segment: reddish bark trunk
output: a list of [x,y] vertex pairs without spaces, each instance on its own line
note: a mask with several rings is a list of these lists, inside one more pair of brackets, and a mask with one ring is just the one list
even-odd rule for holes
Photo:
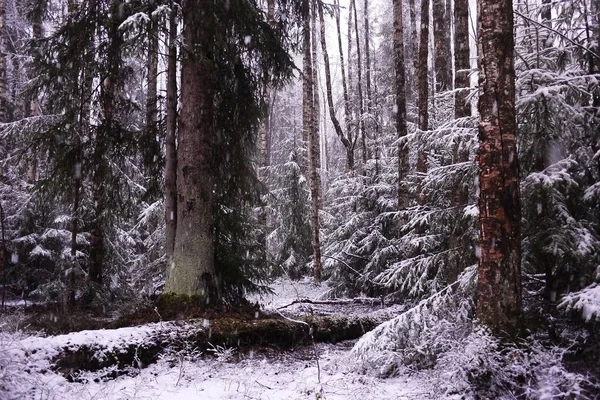
[[478,0],[480,13],[478,29],[479,47],[480,94],[478,107],[480,115],[479,136],[480,144],[478,158],[480,170],[480,197],[479,201],[481,238],[481,249],[477,295],[477,317],[480,323],[488,326],[497,335],[517,336],[521,332],[523,322],[521,292],[521,246],[520,225],[521,213],[519,183],[519,168],[516,144],[514,49],[512,2],[508,0]]

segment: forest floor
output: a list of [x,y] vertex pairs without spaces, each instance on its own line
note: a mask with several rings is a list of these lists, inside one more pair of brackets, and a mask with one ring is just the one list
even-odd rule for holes
[[[173,329],[173,334],[177,334],[177,325],[157,323],[113,330],[95,330],[48,337],[23,333],[19,328],[3,329],[0,319],[0,398],[4,400],[23,399],[121,399],[274,399],[434,399],[435,382],[444,378],[433,376],[429,373],[404,373],[394,378],[382,379],[365,373],[359,362],[349,354],[355,341],[347,341],[334,344],[317,343],[286,350],[263,348],[247,351],[239,351],[234,347],[222,347],[217,344],[203,354],[191,348],[163,352],[157,362],[144,367],[135,366],[116,372],[116,367],[66,376],[52,370],[53,359],[63,348],[101,342],[108,348],[120,344],[143,342],[152,331]],[[309,281],[295,282],[280,280],[273,287],[275,294],[253,299],[261,304],[261,310],[280,314],[290,319],[304,315],[320,315],[341,314],[345,315],[384,314],[391,317],[401,311],[401,305],[383,309],[379,301],[364,299],[358,302],[339,302],[335,304],[318,301],[328,289],[325,285],[315,285]]]

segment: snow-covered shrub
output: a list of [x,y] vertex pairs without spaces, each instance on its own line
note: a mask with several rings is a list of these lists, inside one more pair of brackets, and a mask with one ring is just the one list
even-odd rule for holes
[[416,305],[393,319],[382,324],[359,340],[352,350],[354,356],[360,360],[364,368],[377,374],[385,376],[394,374],[397,370],[403,366],[418,368],[430,368],[435,366],[439,355],[449,350],[455,343],[468,335],[472,328],[472,320],[474,305],[472,300],[476,278],[476,267],[472,266],[466,269],[455,283],[421,301]]
[[436,383],[438,398],[453,399],[516,399],[588,399],[592,398],[591,390],[598,390],[586,375],[568,371],[563,362],[563,357],[567,350],[559,347],[547,347],[534,339],[529,339],[517,345],[502,343],[485,329],[477,327],[469,335],[458,340],[444,353],[440,355],[435,369],[440,379]]

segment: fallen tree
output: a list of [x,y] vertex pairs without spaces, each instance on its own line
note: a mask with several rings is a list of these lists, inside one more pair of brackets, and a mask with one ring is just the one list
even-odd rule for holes
[[71,378],[83,371],[96,371],[111,367],[115,371],[124,371],[131,367],[142,368],[156,361],[166,350],[178,352],[185,351],[206,352],[217,345],[226,348],[235,347],[240,352],[261,347],[274,347],[280,349],[290,349],[319,342],[335,343],[345,340],[357,339],[365,333],[373,329],[386,318],[383,314],[357,316],[310,316],[293,319],[281,316],[250,320],[227,318],[212,320],[201,319],[192,321],[155,323],[135,328],[123,328],[110,330],[88,331],[46,338],[38,338],[27,346],[23,345],[26,357],[31,357],[31,364],[44,365],[34,362],[36,358],[47,357],[49,362],[45,368],[61,373]]

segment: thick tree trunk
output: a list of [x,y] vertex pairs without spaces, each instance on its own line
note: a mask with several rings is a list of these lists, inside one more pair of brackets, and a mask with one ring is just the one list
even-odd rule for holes
[[167,269],[167,281],[164,292],[188,295],[199,295],[207,297],[209,301],[218,301],[220,297],[216,280],[214,257],[213,208],[214,170],[211,156],[214,141],[213,122],[214,111],[211,62],[211,44],[215,22],[213,18],[212,3],[201,0],[191,0],[183,3],[183,32],[186,54],[182,62],[181,77],[182,106],[177,150],[177,225],[172,264]]
[[495,334],[515,337],[521,332],[523,321],[521,294],[521,242],[520,229],[521,211],[519,187],[519,167],[516,142],[514,49],[512,0],[477,0],[480,13],[478,26],[479,58],[479,78],[480,92],[478,109],[480,115],[479,136],[480,144],[478,158],[480,170],[480,197],[479,201],[481,237],[477,297],[477,317],[480,323],[488,326]]
[[[330,117],[336,133],[341,142],[346,150],[346,164],[347,170],[352,170],[354,166],[353,153],[353,145],[344,133],[338,120],[335,111],[332,90],[330,63],[326,42],[325,27],[322,2],[319,2],[318,6],[318,10],[320,26],[320,39],[325,71],[326,95]],[[347,95],[343,67],[343,56],[342,59],[342,75],[345,101],[347,101]],[[342,53],[341,40],[340,43],[340,56]],[[346,103],[346,112],[349,113]],[[338,29],[339,27],[339,19],[336,15],[338,19]],[[347,115],[347,124],[349,119]],[[348,129],[348,125],[346,125],[346,129]]]
[[[394,49],[396,96],[396,127],[398,138],[406,137],[407,133],[406,108],[405,69],[404,51],[403,0],[393,0],[394,32]],[[398,150],[398,209],[406,209],[409,205],[409,198],[407,189],[405,185],[405,180],[408,173],[409,163],[407,146],[400,144]]]
[[322,274],[320,243],[319,201],[320,183],[318,172],[317,156],[318,138],[313,119],[315,113],[314,94],[315,88],[313,80],[313,62],[311,55],[311,35],[310,12],[311,0],[303,0],[303,44],[304,48],[303,67],[304,82],[303,89],[303,127],[304,135],[308,138],[309,152],[309,170],[311,194],[311,218],[312,226],[313,264],[314,279],[320,282]]
[[435,82],[435,86],[436,94],[444,92],[452,89],[452,60],[450,43],[451,21],[451,16],[445,12],[447,11],[446,2],[451,0],[433,0],[433,26],[434,48]]
[[455,28],[454,43],[455,79],[455,88],[457,91],[455,97],[455,117],[458,118],[466,117],[471,115],[471,107],[467,100],[470,85],[469,81],[470,61],[469,38],[469,29],[468,25],[469,13],[469,7],[468,0],[455,0],[454,11]]
[[169,43],[167,67],[167,81],[166,88],[167,94],[165,157],[165,245],[167,268],[172,265],[177,223],[177,155],[176,151],[177,119],[177,46],[176,42],[177,32],[177,14],[176,10],[172,10],[169,17]]
[[[359,127],[361,140],[362,154],[362,159],[363,165],[366,165],[367,160],[369,157],[368,150],[367,137],[364,120],[364,103],[362,87],[363,86],[362,79],[362,60],[360,42],[360,37],[358,29],[357,7],[356,6],[355,0],[351,0],[353,11],[353,15],[356,44],[357,62],[357,77],[358,109]],[[349,36],[349,41],[351,40]]]

